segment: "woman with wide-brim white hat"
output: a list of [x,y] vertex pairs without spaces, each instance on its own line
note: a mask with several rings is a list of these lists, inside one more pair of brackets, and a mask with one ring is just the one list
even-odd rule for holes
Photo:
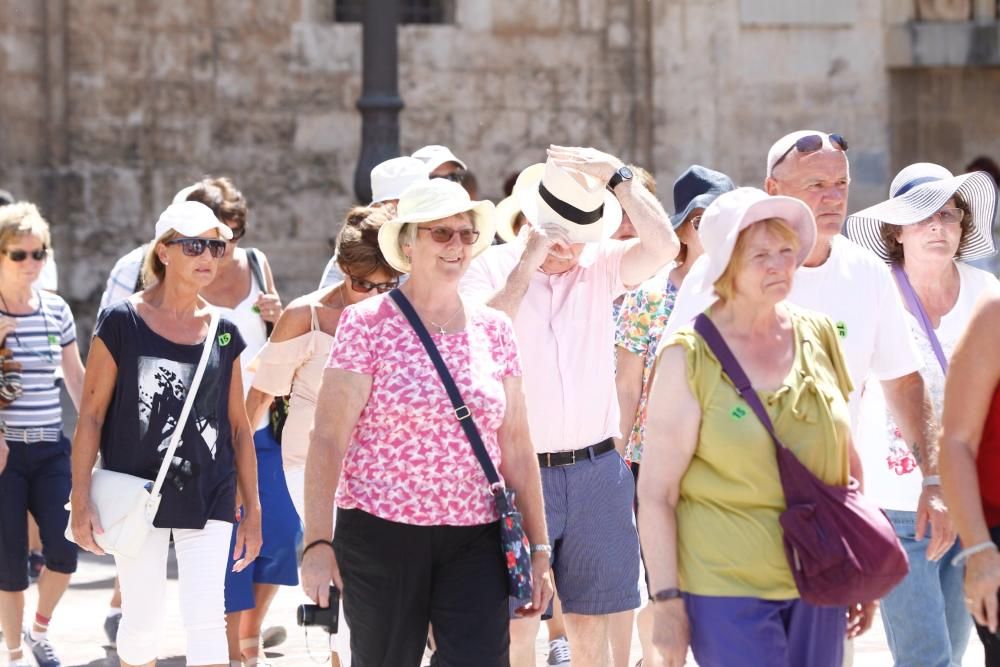
[[[876,253],[890,265],[908,313],[909,329],[925,361],[921,373],[933,404],[936,419],[941,419],[947,370],[952,352],[968,327],[976,303],[983,294],[1000,286],[995,277],[966,263],[996,254],[991,231],[998,193],[993,179],[983,171],[955,176],[939,164],[916,163],[900,171],[889,188],[890,199],[850,216],[846,223],[847,236]],[[971,631],[972,621],[964,605],[963,568],[951,565],[961,546],[954,541],[955,533],[950,529],[939,547],[930,546],[920,525],[927,520],[916,513],[922,494],[941,494],[936,476],[924,477],[892,417],[878,382],[866,386],[860,415],[859,434],[867,444],[861,453],[868,494],[884,508],[909,556],[911,572],[880,604],[890,650],[897,665],[928,661],[961,663]],[[934,613],[914,613],[915,608],[938,610]]]
[[[668,666],[683,666],[689,645],[701,665],[809,665],[813,667],[841,667],[846,626],[846,608],[815,607],[801,600],[783,550],[779,516],[786,507],[772,440],[726,375],[718,359],[687,321],[663,341],[650,392],[642,470],[638,483],[640,533],[654,604],[654,638]],[[742,188],[720,195],[704,212],[700,234],[705,253],[695,264],[682,287],[677,306],[686,292],[717,328],[759,392],[782,443],[792,443],[798,459],[827,484],[848,485],[851,442],[847,397],[852,388],[835,329],[828,317],[786,304],[795,273],[814,245],[817,230],[810,209],[796,198],[770,196],[754,188]]]
[[[306,469],[306,519],[302,579],[307,595],[325,606],[331,579],[343,591],[345,613],[352,632],[352,659],[362,663],[418,667],[431,622],[441,664],[507,665],[509,647],[506,567],[499,548],[499,523],[486,478],[428,353],[390,293],[347,307],[341,318],[317,403],[329,408],[317,413]],[[508,487],[516,490],[527,536],[533,545],[547,540],[538,466],[528,431],[520,365],[512,324],[504,314],[490,308],[465,306],[457,287],[471,260],[491,243],[494,231],[492,202],[471,201],[462,186],[441,178],[410,186],[399,199],[398,216],[380,228],[379,246],[388,263],[411,276],[399,290],[424,324],[455,381],[494,464]],[[536,615],[545,609],[552,594],[547,553],[537,552],[532,559],[534,598],[524,613]],[[338,514],[334,540],[331,531],[335,489]]]

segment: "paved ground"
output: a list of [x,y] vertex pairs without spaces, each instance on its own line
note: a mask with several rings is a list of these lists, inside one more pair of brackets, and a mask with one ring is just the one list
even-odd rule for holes
[[[102,624],[114,577],[113,562],[108,558],[99,558],[88,555],[81,560],[81,566],[53,622],[51,633],[54,644],[66,667],[99,667],[117,665],[114,652],[103,645],[105,641]],[[284,588],[277,597],[270,613],[268,625],[281,624],[287,628],[289,637],[287,642],[269,653],[273,666],[314,665],[321,662],[326,655],[326,640],[319,632],[312,632],[306,637],[301,628],[295,626],[295,607],[304,600],[297,588]],[[186,664],[181,656],[183,645],[178,608],[176,582],[168,586],[166,598],[163,602],[168,616],[167,628],[162,642],[160,666],[179,667]],[[880,624],[857,642],[855,667],[889,667],[892,663]],[[974,636],[963,664],[969,666],[983,664],[982,648]],[[539,667],[545,664],[544,646],[539,641]],[[633,664],[640,657],[638,641],[633,646]],[[29,592],[28,611],[33,610],[33,589]]]

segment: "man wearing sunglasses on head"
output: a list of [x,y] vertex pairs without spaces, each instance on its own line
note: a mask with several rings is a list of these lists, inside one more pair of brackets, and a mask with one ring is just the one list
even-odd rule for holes
[[[866,380],[880,381],[891,413],[924,473],[924,489],[919,502],[917,517],[918,540],[929,534],[928,559],[937,561],[955,540],[955,533],[940,495],[933,411],[920,371],[924,363],[912,340],[902,303],[887,266],[876,255],[840,234],[846,218],[850,179],[846,140],[841,135],[809,130],[792,133],[778,140],[768,152],[765,188],[770,194],[796,197],[808,205],[816,218],[816,245],[796,275],[789,302],[829,315],[837,328],[854,387],[849,404],[858,449],[867,446],[857,431],[861,394]],[[860,604],[849,611],[848,636],[854,637],[871,627],[876,602]],[[852,475],[862,480],[861,461],[851,461]]]

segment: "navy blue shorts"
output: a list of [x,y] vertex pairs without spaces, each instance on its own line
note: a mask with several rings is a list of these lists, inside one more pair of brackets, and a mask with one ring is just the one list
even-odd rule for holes
[[[633,509],[635,482],[629,465],[613,450],[568,466],[540,468],[550,544],[553,546],[552,567],[557,592],[564,612],[587,615],[604,615],[638,608],[641,604],[638,538]],[[511,607],[515,609],[528,601],[512,600]]]
[[55,572],[69,574],[76,571],[78,548],[66,539],[64,533],[70,514],[65,508],[71,490],[70,441],[62,435],[60,441],[31,443],[8,442],[9,452],[6,466],[0,476],[0,590],[11,592],[24,591],[29,585],[27,571],[28,543],[27,514],[31,513],[39,527],[46,567]]
[[235,525],[230,546],[230,558],[227,567],[225,586],[225,611],[231,613],[255,608],[253,585],[259,583],[292,586],[298,585],[297,547],[302,538],[302,526],[288,491],[282,466],[280,445],[274,439],[268,426],[255,432],[254,440],[257,459],[258,487],[260,497],[263,541],[262,549],[256,560],[246,569],[239,573],[231,572],[235,561],[232,556],[235,543],[237,525]]

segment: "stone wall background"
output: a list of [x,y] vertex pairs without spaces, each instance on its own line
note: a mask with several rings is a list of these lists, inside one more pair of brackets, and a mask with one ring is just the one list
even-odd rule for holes
[[[761,185],[766,150],[783,133],[804,127],[841,132],[851,141],[852,210],[880,199],[894,170],[916,158],[938,160],[956,170],[980,151],[999,153],[996,71],[954,68],[891,70],[885,60],[886,25],[911,18],[901,0],[617,0],[458,0],[452,25],[402,26],[400,32],[401,145],[406,153],[428,143],[447,143],[476,171],[483,196],[498,198],[506,175],[543,158],[546,143],[594,145],[653,169],[665,205],[671,209],[670,182],[693,161],[727,171],[740,184]],[[107,273],[117,257],[150,237],[156,217],[177,190],[207,173],[229,175],[248,198],[251,210],[247,242],[267,252],[286,301],[315,287],[343,213],[352,204],[351,182],[360,145],[360,25],[332,22],[332,0],[0,0],[0,186],[39,204],[52,225],[62,288],[87,336]]]

